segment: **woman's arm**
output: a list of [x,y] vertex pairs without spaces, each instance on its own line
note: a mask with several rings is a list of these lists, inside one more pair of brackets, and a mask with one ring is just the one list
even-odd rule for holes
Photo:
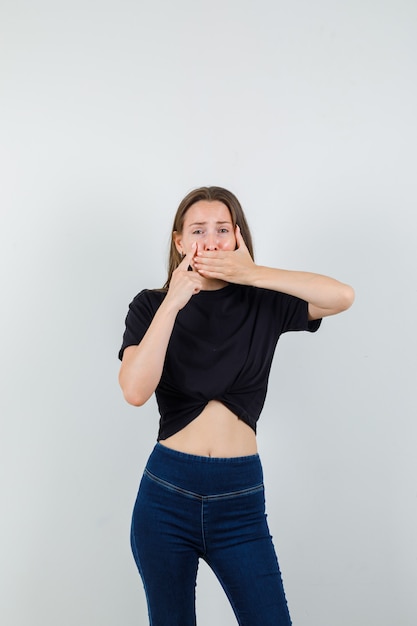
[[301,298],[309,303],[309,319],[315,319],[339,313],[349,308],[354,301],[354,292],[352,287],[329,277],[313,273],[278,269],[256,265],[250,255],[241,235],[238,227],[236,227],[236,235],[237,247],[235,251],[198,251],[194,261],[195,268],[203,277],[221,279],[229,282],[248,285],[278,291]]
[[130,404],[137,406],[143,405],[151,396],[159,382],[162,372],[166,351],[177,313],[176,309],[166,304],[165,299],[157,311],[145,335],[139,345],[125,348],[119,375],[119,382],[126,400]]
[[308,302],[309,320],[317,319],[339,313],[349,308],[354,301],[354,290],[348,285],[326,276],[313,273],[269,268],[260,266],[253,269],[250,285],[283,292],[300,298]]
[[119,383],[127,402],[136,406],[141,406],[148,400],[155,390],[161,377],[167,348],[178,311],[183,308],[192,296],[201,290],[202,278],[197,272],[187,272],[190,259],[186,256],[172,275],[169,289],[166,296],[157,311],[147,331],[139,345],[127,347],[124,351],[122,362],[119,374]]

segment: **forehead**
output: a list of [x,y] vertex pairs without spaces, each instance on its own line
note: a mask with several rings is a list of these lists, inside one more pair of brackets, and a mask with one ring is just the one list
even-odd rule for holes
[[232,222],[231,214],[227,206],[223,202],[216,200],[211,201],[201,200],[191,205],[187,211],[184,218],[184,225],[200,222]]

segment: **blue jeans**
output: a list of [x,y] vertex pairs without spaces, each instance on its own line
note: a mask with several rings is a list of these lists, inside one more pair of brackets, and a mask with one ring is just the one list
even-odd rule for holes
[[199,557],[204,559],[214,572],[228,597],[240,626],[291,626],[290,620],[277,559],[266,521],[262,466],[258,455],[234,458],[203,457],[177,452],[157,443],[149,459],[143,475],[133,513],[131,543],[135,560],[144,584],[151,626],[195,626],[195,589]]

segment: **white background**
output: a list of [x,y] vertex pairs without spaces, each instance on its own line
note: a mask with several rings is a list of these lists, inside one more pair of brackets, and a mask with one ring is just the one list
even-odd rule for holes
[[[276,543],[294,626],[413,626],[417,623],[416,348],[416,239],[412,213],[416,211],[417,5],[413,0],[293,0],[174,0],[72,0],[2,0],[0,9],[1,275],[0,622],[6,626],[132,626],[147,624],[145,599],[129,546],[130,515],[142,469],[157,435],[155,400],[139,410],[125,404],[117,384],[117,359],[128,303],[141,288],[162,286],[173,214],[181,198],[194,187],[209,184],[227,186],[242,200],[253,234],[259,263],[329,274],[356,287],[356,301],[351,311],[325,321],[316,335],[290,333],[282,338],[271,374],[269,394],[259,426],[259,445],[265,469],[270,527]],[[214,576],[202,563],[197,590],[198,626],[235,624],[233,615]]]

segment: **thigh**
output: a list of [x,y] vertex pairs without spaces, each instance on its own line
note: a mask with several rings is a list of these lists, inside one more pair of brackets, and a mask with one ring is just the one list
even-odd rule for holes
[[151,626],[195,626],[195,591],[199,552],[199,521],[201,517],[201,503],[159,484],[145,475],[142,480],[132,517],[131,540],[133,554],[144,585]]
[[284,591],[281,574],[276,554],[266,520],[263,490],[238,498],[212,503],[211,512],[207,506],[207,561],[219,579],[232,605],[240,626],[290,626],[291,622]]

